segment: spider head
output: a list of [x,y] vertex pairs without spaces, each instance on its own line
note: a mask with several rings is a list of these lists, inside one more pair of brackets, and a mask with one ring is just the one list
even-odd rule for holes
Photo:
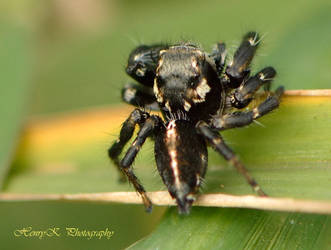
[[206,59],[206,55],[202,51],[196,47],[191,45],[177,45],[169,48],[169,49],[160,51],[160,58],[156,70],[156,75],[154,83],[154,92],[159,103],[164,103],[167,109],[172,112],[179,110],[189,111],[191,107],[197,103],[205,102],[207,93],[211,90],[208,81],[208,74],[211,68],[210,64]]

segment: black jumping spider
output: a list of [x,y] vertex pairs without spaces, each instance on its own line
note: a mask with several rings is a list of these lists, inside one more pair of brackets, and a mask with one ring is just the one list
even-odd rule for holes
[[[249,67],[251,61],[260,42],[258,34],[254,32],[248,32],[244,37],[232,60],[226,65],[226,51],[224,43],[218,43],[209,55],[193,44],[139,46],[131,52],[126,69],[127,73],[142,85],[136,85],[126,86],[121,93],[124,101],[138,107],[129,116],[122,126],[119,138],[108,150],[109,156],[118,168],[134,186],[136,190],[141,196],[147,211],[151,210],[152,204],[139,180],[135,175],[131,166],[136,156],[147,137],[152,137],[155,141],[155,157],[158,170],[171,196],[177,201],[179,213],[189,213],[191,207],[206,172],[207,164],[207,145],[211,146],[238,170],[258,194],[262,196],[266,195],[257,183],[250,175],[234,153],[224,142],[218,131],[247,125],[278,107],[283,88],[278,88],[274,94],[269,91],[271,81],[277,72],[271,67],[267,67],[251,77]],[[255,93],[263,84],[269,95],[261,104],[249,111],[237,111],[246,107],[254,97]],[[123,148],[132,136],[137,123],[140,128],[137,136],[120,162],[119,156]],[[160,109],[162,117],[150,114],[144,109]]]

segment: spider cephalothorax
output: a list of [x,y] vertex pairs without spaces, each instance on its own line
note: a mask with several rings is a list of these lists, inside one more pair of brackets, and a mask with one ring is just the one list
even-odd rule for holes
[[156,75],[154,83],[154,92],[156,99],[165,115],[169,117],[173,114],[180,112],[185,113],[190,120],[194,121],[203,120],[208,121],[211,114],[215,114],[220,107],[223,101],[222,94],[223,88],[215,68],[215,64],[208,55],[199,49],[190,45],[177,45],[165,50],[160,50],[160,56],[156,70]]
[[[266,195],[257,183],[249,174],[244,166],[238,159],[235,154],[224,142],[219,133],[222,130],[248,125],[258,118],[278,107],[283,88],[278,88],[275,93],[269,92],[270,83],[276,73],[272,67],[267,67],[250,77],[250,63],[260,42],[257,32],[250,32],[245,35],[241,44],[226,67],[226,52],[224,43],[218,43],[210,55],[192,44],[139,46],[130,54],[126,71],[132,77],[143,85],[130,85],[125,87],[122,92],[123,101],[138,106],[123,124],[119,138],[108,150],[109,156],[121,172],[134,186],[141,196],[148,212],[152,205],[143,187],[134,173],[131,166],[137,154],[147,137],[155,139],[155,157],[158,170],[171,196],[175,198],[180,213],[188,213],[198,191],[206,172],[208,159],[207,144],[211,146],[237,169],[259,195]],[[269,95],[261,104],[251,110],[239,111],[244,108],[254,99],[254,95],[263,84]],[[132,137],[136,124],[140,129],[137,136],[120,162],[119,156],[125,145]],[[147,108],[160,110],[163,118],[157,115],[152,115],[143,110]]]

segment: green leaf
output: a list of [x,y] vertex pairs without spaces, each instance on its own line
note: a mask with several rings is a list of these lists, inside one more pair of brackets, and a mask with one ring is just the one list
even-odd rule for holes
[[[303,199],[330,201],[331,151],[331,132],[328,125],[331,121],[331,97],[301,97],[289,96],[283,98],[280,108],[276,111],[259,120],[263,127],[256,123],[246,128],[225,131],[223,135],[227,142],[237,153],[248,169],[268,194],[273,197],[289,197]],[[121,109],[103,110],[64,117],[57,119],[50,119],[31,126],[22,144],[16,167],[21,163],[25,163],[9,178],[6,192],[15,193],[83,193],[121,191],[134,191],[129,185],[117,182],[118,172],[109,162],[106,153],[107,148],[117,137],[119,127],[131,109]],[[253,194],[248,184],[220,155],[210,150],[209,165],[202,193]],[[154,160],[151,156],[153,151],[153,143],[147,143],[143,148],[135,163],[135,171],[148,191],[165,190],[160,178],[156,173]],[[113,136],[106,135],[107,130],[111,132]]]
[[[252,174],[272,197],[290,197],[304,199],[330,201],[331,175],[330,145],[331,133],[329,127],[331,116],[331,97],[308,97],[286,96],[282,101],[280,109],[260,120],[264,127],[255,124],[247,128],[233,130],[223,134],[227,141],[237,152]],[[15,172],[11,175],[6,189],[6,193],[78,193],[123,191],[134,190],[129,185],[117,183],[118,174],[108,160],[106,154],[107,147],[117,136],[120,125],[132,108],[120,107],[79,113],[44,119],[32,123],[28,129],[21,146]],[[190,216],[178,216],[176,208],[170,209],[156,231],[133,247],[145,249],[181,249],[210,249],[223,247],[225,249],[264,249],[268,247],[279,249],[326,249],[330,242],[331,216],[260,211],[247,209],[230,209],[193,207]],[[245,180],[218,155],[210,150],[210,162],[203,192],[238,194],[252,193]],[[152,144],[148,143],[143,148],[135,164],[135,170],[148,191],[165,189],[155,170]]]
[[131,246],[129,249],[191,249],[295,249],[327,249],[331,244],[330,234],[331,230],[331,216],[323,215],[315,215],[291,213],[269,212],[245,209],[211,208],[202,208],[194,207],[189,216],[179,216],[175,208],[169,209],[158,227],[152,234]]
[[22,29],[14,25],[10,25],[5,22],[0,22],[0,91],[1,95],[0,102],[0,115],[1,119],[0,126],[0,136],[1,140],[0,147],[0,189],[2,186],[5,178],[13,155],[14,148],[18,141],[27,99],[28,79],[30,71],[29,61],[29,51],[28,38],[26,32]]

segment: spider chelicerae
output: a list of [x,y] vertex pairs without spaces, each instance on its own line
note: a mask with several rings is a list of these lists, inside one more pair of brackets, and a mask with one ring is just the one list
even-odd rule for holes
[[[283,88],[279,87],[275,92],[270,92],[270,85],[277,72],[271,67],[266,67],[256,74],[251,76],[249,67],[256,50],[260,43],[260,38],[256,32],[249,32],[244,36],[242,41],[231,60],[227,60],[226,48],[224,43],[217,43],[212,52],[208,54],[195,45],[185,43],[171,46],[166,44],[160,44],[148,46],[142,45],[133,50],[129,57],[125,72],[142,85],[128,85],[122,91],[122,100],[137,107],[129,116],[122,126],[119,137],[109,149],[108,154],[122,174],[123,178],[127,178],[141,196],[147,212],[151,210],[152,204],[139,180],[133,172],[132,163],[148,136],[155,140],[155,157],[159,173],[170,194],[176,201],[179,213],[189,213],[191,207],[206,172],[208,159],[207,144],[220,154],[243,175],[251,187],[261,196],[267,195],[251,176],[233,151],[227,146],[218,131],[249,125],[258,118],[270,112],[279,106],[279,99],[283,92]],[[267,98],[256,107],[250,110],[239,110],[246,108],[262,85],[268,93]],[[119,157],[124,147],[133,135],[136,125],[139,125],[139,132],[121,161]],[[160,110],[162,117],[153,115],[144,110]]]

